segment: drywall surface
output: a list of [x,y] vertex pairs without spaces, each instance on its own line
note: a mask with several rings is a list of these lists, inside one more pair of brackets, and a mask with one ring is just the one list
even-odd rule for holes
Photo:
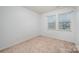
[[78,45],[79,47],[79,7],[77,7],[77,11],[76,14],[77,12],[76,18],[77,16],[76,25],[76,36],[77,42],[76,42]]
[[0,7],[0,48],[5,48],[19,42],[26,40],[31,37],[33,37],[37,35],[39,35],[40,32],[38,31],[40,31],[39,26],[39,15],[23,7]]
[[75,13],[71,21],[71,31],[67,31],[55,30],[48,30],[48,21],[47,16],[53,15],[57,15],[56,16],[58,19],[58,15],[65,12],[68,12],[75,9],[71,8],[70,9],[68,8],[63,8],[65,9],[61,9],[50,12],[43,14],[42,15],[42,21],[41,19],[42,23],[42,30],[41,28],[42,32],[42,36],[43,35],[55,38],[67,41],[74,42],[76,41],[75,34]]
[[[2,46],[3,42],[1,42],[3,39],[3,32],[2,34],[3,30],[3,26],[2,23],[3,25],[3,20],[1,20],[3,17],[1,16],[3,16],[2,12],[1,12],[0,11],[0,42],[0,46]],[[2,11],[2,9],[1,7],[0,10],[1,11]]]
[[76,43],[75,41],[78,51],[79,49],[79,7],[76,7],[76,18],[75,22],[76,21],[75,27],[75,31]]

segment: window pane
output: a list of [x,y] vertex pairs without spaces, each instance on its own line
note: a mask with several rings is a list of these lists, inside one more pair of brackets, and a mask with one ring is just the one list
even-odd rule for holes
[[59,17],[59,29],[62,30],[68,30],[69,31],[70,30],[70,26],[71,20],[73,16],[72,17],[73,13],[74,12],[70,12],[68,13],[60,14]]
[[48,16],[48,29],[56,29],[56,16],[54,15],[50,16]]
[[59,22],[59,29],[60,29],[63,30],[61,29],[66,30],[70,30],[70,22]]

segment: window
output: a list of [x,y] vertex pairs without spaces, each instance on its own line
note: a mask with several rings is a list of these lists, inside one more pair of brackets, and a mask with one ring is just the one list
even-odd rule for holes
[[[75,12],[71,11],[69,12],[63,13],[61,14],[48,16],[48,29],[55,30],[60,30],[67,31],[71,31],[71,22],[72,24],[71,20],[72,20],[74,16],[73,17],[74,13]],[[57,17],[59,18],[56,18]]]
[[59,17],[59,21],[58,19],[59,23],[59,30],[61,30],[70,31],[71,29],[71,19],[73,16],[72,17],[72,12],[67,12],[69,13],[60,14]]
[[56,15],[51,15],[53,16],[48,16],[48,29],[56,29]]

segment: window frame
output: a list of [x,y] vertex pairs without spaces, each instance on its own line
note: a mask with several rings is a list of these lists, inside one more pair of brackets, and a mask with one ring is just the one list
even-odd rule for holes
[[[59,23],[60,21],[59,21],[59,17],[60,15],[65,15],[65,16],[67,17],[69,14],[73,13],[73,11],[70,11],[70,12],[65,12],[65,13],[58,14],[58,29],[59,31],[72,31],[72,28],[71,27],[72,27],[72,21],[71,21],[72,19],[69,19],[70,23],[69,25],[70,25],[70,27],[69,30],[66,30],[66,29],[65,30],[64,29],[61,29],[59,28]],[[67,15],[67,16],[66,16]],[[70,16],[71,16],[71,15]]]
[[[47,19],[48,23],[48,30],[56,30],[56,21],[56,15],[51,15],[46,17],[48,17]],[[53,22],[52,22],[50,23],[55,23],[53,27],[55,28],[49,28],[49,19],[48,18],[51,17],[52,17],[52,20]],[[53,20],[53,16],[54,18],[55,16],[54,20],[55,19],[55,21],[54,21]]]
[[[74,14],[73,15],[74,11],[66,11],[68,12],[58,13],[51,15],[49,16],[55,16],[55,29],[51,29],[47,27],[49,31],[50,30],[61,31],[72,32],[72,25]],[[59,15],[61,14],[68,14],[69,16],[69,14],[71,15],[68,17],[72,17],[69,19],[70,23],[69,26],[70,24],[70,26],[69,30],[64,30],[59,28]],[[48,17],[48,16],[47,15],[47,17]],[[48,18],[47,19],[48,21]]]

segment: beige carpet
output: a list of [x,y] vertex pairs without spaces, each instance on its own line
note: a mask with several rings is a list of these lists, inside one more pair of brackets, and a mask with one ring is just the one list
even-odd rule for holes
[[46,37],[40,36],[41,37],[37,37],[29,40],[16,45],[6,49],[5,49],[0,52],[13,53],[28,53],[26,52],[31,53],[61,53],[59,52],[63,53],[67,53],[78,52],[76,47],[74,43],[68,42],[62,40],[54,39]]

